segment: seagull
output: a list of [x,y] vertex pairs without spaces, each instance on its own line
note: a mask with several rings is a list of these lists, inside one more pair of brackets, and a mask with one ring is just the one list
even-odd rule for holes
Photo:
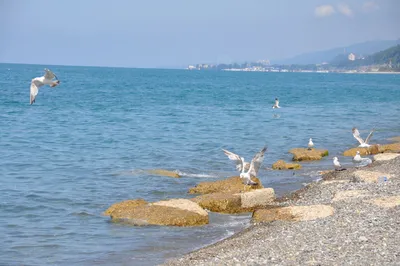
[[372,160],[369,158],[363,158],[360,156],[360,152],[358,151],[357,151],[355,156],[353,158],[353,162],[359,166],[357,167],[361,167],[366,166],[372,163]]
[[312,138],[310,138],[308,144],[308,150],[311,150],[314,146],[314,142],[313,144]]
[[365,142],[360,136],[360,134],[357,128],[354,127],[352,130],[354,138],[357,139],[360,144],[358,147],[370,147],[370,145],[368,143],[372,136],[375,129],[372,129],[372,130],[369,134],[365,140]]
[[264,154],[268,147],[264,147],[263,149],[256,154],[253,158],[247,171],[246,173],[246,163],[244,160],[244,158],[237,155],[229,152],[229,159],[235,161],[237,170],[241,171],[240,176],[240,178],[245,179],[247,185],[257,185],[257,183],[251,180],[251,177],[256,177],[264,158]]
[[[236,165],[236,170],[240,172],[242,171],[242,164],[240,158],[240,156],[234,153],[224,149],[222,149],[224,153],[228,156],[229,159],[235,161]],[[245,170],[248,170],[250,166],[250,163],[248,162],[244,162],[244,166]]]
[[333,163],[336,171],[337,171],[346,170],[342,168],[340,163],[337,157],[333,157]]
[[[58,85],[60,82],[57,77],[53,72],[46,68],[44,70],[46,75],[32,79],[30,89],[30,104],[32,105],[35,101],[39,88],[44,85],[49,85],[50,87],[54,87]],[[54,81],[53,78],[57,78]]]
[[272,107],[273,109],[277,108],[281,108],[279,105],[279,99],[277,98],[275,98],[275,103]]

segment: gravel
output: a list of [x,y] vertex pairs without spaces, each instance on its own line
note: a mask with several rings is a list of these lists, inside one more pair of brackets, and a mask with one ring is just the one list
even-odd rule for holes
[[[393,208],[386,208],[375,206],[367,201],[375,198],[400,195],[400,156],[390,161],[375,162],[371,165],[361,169],[368,171],[377,171],[395,176],[386,182],[372,183],[359,182],[352,174],[358,169],[349,169],[345,171],[329,173],[324,176],[322,181],[313,183],[287,197],[282,198],[276,202],[280,206],[326,204],[334,207],[335,212],[332,216],[318,220],[298,222],[276,221],[268,223],[256,224],[245,230],[227,239],[188,254],[182,257],[166,261],[164,265],[400,265],[400,205]],[[363,190],[362,196],[338,201],[331,201],[338,191]],[[326,180],[344,180],[341,182],[323,182]]]

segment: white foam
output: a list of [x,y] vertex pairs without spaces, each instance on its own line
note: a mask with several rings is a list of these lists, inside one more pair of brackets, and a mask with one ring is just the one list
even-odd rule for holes
[[190,173],[182,172],[178,170],[175,170],[175,171],[178,175],[188,177],[205,178],[219,178],[219,176],[215,175],[208,174],[202,173],[197,174],[195,173]]

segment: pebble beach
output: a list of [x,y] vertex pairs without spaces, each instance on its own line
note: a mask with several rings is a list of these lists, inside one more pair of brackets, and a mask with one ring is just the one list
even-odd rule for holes
[[[344,171],[332,171],[323,175],[321,180],[312,183],[297,191],[277,199],[272,208],[305,206],[305,212],[301,215],[278,215],[267,221],[256,221],[247,229],[231,237],[178,258],[168,260],[162,265],[400,265],[400,249],[397,242],[400,237],[400,153],[385,153],[374,156],[374,161],[371,165],[361,168],[349,168]],[[255,219],[257,211],[252,215]]]

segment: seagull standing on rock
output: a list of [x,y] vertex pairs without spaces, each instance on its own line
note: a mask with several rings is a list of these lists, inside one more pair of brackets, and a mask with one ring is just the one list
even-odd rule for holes
[[369,147],[372,145],[369,145],[369,141],[371,138],[375,130],[374,128],[369,134],[365,140],[365,142],[360,136],[360,134],[357,128],[355,126],[352,130],[352,131],[354,138],[361,144],[357,147]]
[[353,162],[359,166],[357,167],[361,167],[366,166],[372,163],[372,160],[369,158],[362,158],[359,151],[357,151],[355,156],[353,158]]
[[314,146],[314,142],[313,144],[312,138],[310,138],[308,144],[308,150],[311,150]]
[[340,171],[345,170],[344,167],[343,169],[337,157],[333,157],[333,163],[336,171]]
[[[60,82],[57,77],[53,72],[46,68],[45,69],[45,75],[43,76],[32,79],[30,87],[30,104],[32,105],[35,101],[39,88],[45,85],[48,85],[53,88],[53,87],[58,86]],[[52,79],[56,78],[56,80]]]

